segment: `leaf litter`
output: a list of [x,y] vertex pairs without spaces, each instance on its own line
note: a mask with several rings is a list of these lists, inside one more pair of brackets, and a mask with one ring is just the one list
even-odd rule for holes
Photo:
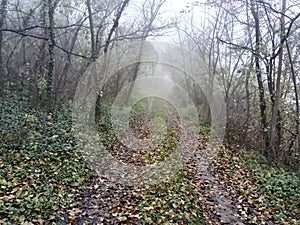
[[[167,180],[147,186],[137,186],[110,181],[107,177],[95,173],[83,160],[79,152],[74,149],[75,144],[68,121],[54,121],[55,115],[35,115],[31,114],[17,116],[15,123],[2,122],[2,129],[0,167],[1,171],[0,190],[0,224],[176,224],[299,224],[299,201],[297,197],[289,199],[291,207],[289,213],[284,212],[285,206],[283,201],[264,194],[258,184],[251,170],[247,170],[244,164],[245,160],[242,156],[227,148],[222,148],[216,158],[206,141],[199,137],[195,143],[185,143],[182,147],[188,149],[197,149],[185,159],[185,166],[174,176]],[[166,158],[175,150],[182,132],[176,113],[167,108],[166,137],[161,143],[152,146],[148,145],[131,146],[132,151],[128,151],[127,146],[117,139],[114,133],[110,130],[101,133],[103,140],[113,156],[123,162],[141,165],[146,165]],[[152,114],[136,116],[133,130],[144,140],[149,139],[150,131],[149,124]],[[22,136],[15,138],[7,131],[11,129]],[[271,201],[284,205],[281,207],[272,207]]]

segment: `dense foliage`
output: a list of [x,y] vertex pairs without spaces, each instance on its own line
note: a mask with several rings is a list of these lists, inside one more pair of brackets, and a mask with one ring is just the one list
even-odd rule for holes
[[17,104],[12,104],[8,102],[4,102],[2,109],[2,114],[0,122],[1,136],[0,152],[1,196],[0,204],[1,212],[1,222],[8,223],[19,224],[25,221],[31,221],[37,223],[43,223],[46,221],[55,221],[57,213],[73,202],[77,193],[84,188],[83,182],[89,179],[92,173],[88,165],[83,159],[79,151],[74,148],[75,144],[75,140],[72,133],[70,111],[68,107],[48,113],[43,110],[30,110],[23,107],[21,103]]

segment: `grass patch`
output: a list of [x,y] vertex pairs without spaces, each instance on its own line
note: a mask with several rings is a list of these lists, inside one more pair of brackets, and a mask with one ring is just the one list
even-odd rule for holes
[[200,136],[203,140],[208,140],[208,138],[210,135],[212,131],[211,127],[204,126],[200,126],[198,132]]

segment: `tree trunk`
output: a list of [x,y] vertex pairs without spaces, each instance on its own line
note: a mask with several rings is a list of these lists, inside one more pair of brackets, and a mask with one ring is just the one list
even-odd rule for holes
[[248,69],[247,69],[243,71],[245,72],[245,75],[246,76],[245,79],[246,79],[245,82],[246,98],[246,116],[245,129],[246,133],[245,131],[245,137],[244,137],[247,141],[248,132],[250,125],[249,126],[250,120],[250,116],[251,116],[250,114],[251,110],[250,106],[251,108],[250,92],[249,85],[250,73]]
[[[279,52],[278,67],[276,83],[274,100],[274,104],[272,106],[272,112],[271,123],[270,146],[268,157],[268,161],[269,165],[271,165],[277,154],[277,150],[279,149],[279,143],[276,142],[276,136],[281,134],[276,133],[276,128],[278,125],[278,120],[279,112],[278,114],[279,108],[279,102],[281,90],[281,81],[283,62],[283,48],[282,43],[279,47]],[[285,16],[286,4],[286,0],[282,0],[282,15],[280,21],[280,27],[281,31],[280,36],[280,40],[283,40],[285,36]]]
[[91,62],[95,61],[96,57],[96,46],[95,39],[94,24],[93,17],[92,13],[91,0],[87,0],[86,3],[88,11],[89,24],[90,28],[91,44],[91,55],[90,60]]
[[286,39],[286,44],[288,56],[290,64],[292,80],[293,82],[293,86],[295,95],[296,111],[295,109],[296,127],[296,148],[298,155],[298,184],[300,187],[300,123],[299,119],[300,113],[299,102],[299,98],[297,84],[295,71],[291,53],[288,42]]
[[126,7],[129,3],[130,0],[124,0],[124,1],[121,6],[119,11],[117,12],[116,17],[114,20],[114,23],[112,27],[109,32],[108,37],[105,44],[104,48],[104,52],[105,54],[108,50],[109,45],[111,41],[111,38],[113,34],[117,28],[119,24],[119,21]]
[[[267,155],[267,151],[269,148],[269,140],[268,127],[266,115],[266,106],[265,93],[263,83],[261,70],[260,65],[260,49],[261,41],[260,26],[258,12],[258,8],[256,4],[255,6],[254,0],[250,0],[250,7],[252,15],[254,19],[255,27],[255,53],[254,57],[256,73],[257,83],[258,81],[259,95],[260,107],[260,111],[261,129],[264,141],[263,152],[261,152],[265,155]],[[255,8],[256,5],[256,10]]]
[[[38,48],[39,48],[35,62],[33,66],[32,72],[32,76],[30,85],[31,99],[31,106],[32,108],[36,108],[38,106],[39,102],[39,90],[38,88],[39,76],[41,76],[43,72],[43,69],[41,69],[45,66],[46,50],[46,40],[41,40],[41,43]],[[44,27],[43,32],[43,37],[47,39],[49,35],[48,33],[46,17],[47,17],[47,3],[44,2],[42,6],[40,14],[41,26]]]
[[49,55],[48,68],[47,87],[47,92],[48,104],[46,105],[50,106],[53,102],[53,86],[54,66],[54,56],[55,58],[54,51],[55,43],[54,24],[54,11],[55,9],[54,4],[52,0],[48,0],[48,8],[49,28],[49,32],[48,51]]
[[2,28],[3,28],[6,16],[7,0],[3,0],[1,1],[0,14],[0,97],[2,97],[4,88],[5,74],[5,72],[3,62],[3,45],[2,47],[3,41],[3,35]]

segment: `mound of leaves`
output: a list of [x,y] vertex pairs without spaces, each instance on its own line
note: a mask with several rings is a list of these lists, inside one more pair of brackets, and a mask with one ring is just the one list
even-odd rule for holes
[[232,150],[224,149],[219,153],[219,157],[214,162],[214,176],[218,178],[219,182],[229,190],[237,200],[236,206],[238,210],[239,217],[245,222],[251,224],[300,224],[300,189],[297,185],[297,178],[296,174],[282,169],[271,168],[267,166],[265,158],[257,153],[253,154],[244,152],[234,153]]
[[71,112],[66,108],[48,113],[42,110],[30,110],[20,104],[11,104],[6,102],[2,108],[2,113],[0,121],[0,194],[0,224],[8,224],[37,223],[42,224],[56,220],[56,216],[59,211],[66,207],[74,201],[74,197],[80,190],[84,189],[83,183],[90,178],[92,173],[87,164],[82,158],[80,152],[75,149],[75,141],[72,134],[71,123]]
[[69,206],[60,216],[59,224],[140,224],[204,224],[200,207],[199,196],[193,190],[190,180],[191,179],[183,169],[179,174],[167,181],[160,182],[146,187],[132,186],[128,186],[112,182],[108,179],[104,177],[98,176],[86,183],[86,188],[77,197],[77,201]]
[[139,216],[141,224],[200,224],[198,225],[204,224],[202,213],[200,207],[200,199],[198,195],[190,184],[191,177],[188,176],[186,169],[182,169],[180,173],[166,182],[162,182],[156,185],[152,185],[146,189],[141,197],[139,205],[140,211]]

